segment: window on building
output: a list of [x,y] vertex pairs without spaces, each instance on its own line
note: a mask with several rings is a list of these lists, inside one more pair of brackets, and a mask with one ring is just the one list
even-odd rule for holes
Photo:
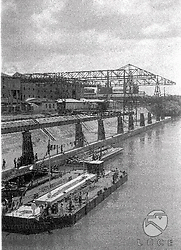
[[49,109],[51,109],[51,104],[49,104]]
[[53,105],[53,109],[55,107],[54,103]]
[[45,104],[46,109],[47,108],[47,104]]

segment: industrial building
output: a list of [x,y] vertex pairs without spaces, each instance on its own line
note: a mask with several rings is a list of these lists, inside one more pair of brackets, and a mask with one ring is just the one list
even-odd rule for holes
[[35,80],[37,81],[26,79],[21,79],[21,83],[22,91],[21,89],[22,95],[22,100],[26,100],[28,98],[44,98],[52,100],[55,100],[59,98],[73,98],[78,99],[82,96],[80,96],[81,90],[81,84],[80,84],[76,81],[68,81],[64,79],[60,79],[53,81],[55,80],[50,81],[46,79]]
[[[2,73],[1,76],[1,101],[2,113],[14,113],[24,111],[30,111],[33,106],[25,101],[30,98],[45,99],[50,101],[51,100],[64,99],[69,98],[80,99],[82,94],[82,83],[75,79],[68,79],[61,77],[57,78],[47,77],[46,74],[38,74],[39,77],[35,78],[20,74],[16,73],[12,76],[7,75]],[[46,109],[49,110],[49,104]]]
[[52,100],[44,98],[29,98],[26,100],[26,104],[27,102],[31,107],[31,108],[32,113],[49,113],[47,112],[56,113],[57,111],[57,102],[56,100]]
[[21,110],[21,105],[22,101],[21,96],[21,84],[20,79],[16,78],[17,77],[12,77],[8,75],[2,73],[1,76],[1,106],[2,112],[17,112]]

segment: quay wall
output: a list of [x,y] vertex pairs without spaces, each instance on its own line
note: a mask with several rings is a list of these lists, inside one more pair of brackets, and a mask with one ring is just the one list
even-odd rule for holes
[[[111,137],[106,138],[105,140],[101,140],[96,142],[90,143],[90,144],[83,147],[73,149],[64,153],[65,154],[59,154],[51,157],[50,162],[51,165],[63,163],[67,158],[80,155],[89,151],[93,151],[95,149],[93,148],[98,148],[104,146],[112,145],[112,146],[121,140],[124,140],[128,138],[146,131],[163,124],[168,122],[172,119],[171,118],[167,118],[161,121],[146,125],[147,126],[140,127],[130,131],[126,132],[122,134],[117,134]],[[44,161],[45,166],[47,164],[48,164],[49,159],[48,161],[47,157]],[[41,164],[42,161],[38,161],[37,164],[37,165]]]
[[[105,140],[101,140],[96,142],[90,143],[90,144],[83,147],[73,149],[64,153],[65,154],[59,154],[51,157],[50,161],[51,165],[60,163],[65,161],[67,158],[80,155],[89,151],[93,151],[95,149],[93,148],[98,148],[104,146],[112,145],[112,146],[121,140],[124,140],[128,138],[146,131],[163,124],[168,122],[172,119],[171,118],[167,118],[161,121],[146,125],[147,126],[140,127],[130,131],[126,132],[122,134],[117,134],[111,137],[106,138]],[[48,164],[48,159],[45,159],[44,162],[45,165]],[[40,161],[36,163],[39,164],[43,161]]]
[[[113,135],[112,137],[108,137],[104,140],[97,141],[83,147],[77,148],[75,148],[62,154],[62,153],[52,156],[51,156],[50,160],[50,164],[51,166],[64,164],[66,159],[70,157],[82,155],[87,152],[93,151],[95,147],[96,148],[104,146],[112,145],[112,146],[121,140],[124,140],[128,138],[149,130],[153,128],[164,124],[171,121],[171,117],[168,117],[163,120],[154,122],[154,123],[143,126],[130,131],[119,134]],[[27,166],[24,166],[19,169],[10,169],[3,171],[2,172],[2,180],[6,180],[10,178],[10,176],[16,177],[17,176],[25,174],[23,173],[31,172],[30,167],[31,165]],[[38,169],[41,165],[46,166],[50,165],[49,164],[49,160],[50,159],[46,158],[44,160],[40,160],[36,162],[36,163],[33,167],[33,169]]]

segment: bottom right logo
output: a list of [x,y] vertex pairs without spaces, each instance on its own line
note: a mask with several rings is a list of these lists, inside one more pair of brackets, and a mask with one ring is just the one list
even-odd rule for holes
[[143,225],[143,229],[146,235],[151,236],[149,237],[154,237],[159,235],[163,233],[163,232],[166,228],[168,223],[168,218],[166,213],[162,210],[154,210],[150,212],[144,220]]

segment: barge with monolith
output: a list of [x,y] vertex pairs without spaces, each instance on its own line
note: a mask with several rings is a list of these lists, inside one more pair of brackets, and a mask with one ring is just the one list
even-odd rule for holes
[[128,180],[128,176],[125,171],[121,171],[116,168],[115,170],[104,170],[104,162],[100,160],[96,160],[92,161],[84,161],[85,168],[81,170],[77,170],[71,171],[71,175],[65,184],[61,184],[52,189],[50,188],[47,192],[42,195],[38,196],[33,200],[27,203],[18,206],[12,203],[9,207],[4,202],[2,210],[2,230],[8,232],[27,234],[33,234],[47,231],[49,232],[54,229],[70,226],[74,224],[100,203]]

